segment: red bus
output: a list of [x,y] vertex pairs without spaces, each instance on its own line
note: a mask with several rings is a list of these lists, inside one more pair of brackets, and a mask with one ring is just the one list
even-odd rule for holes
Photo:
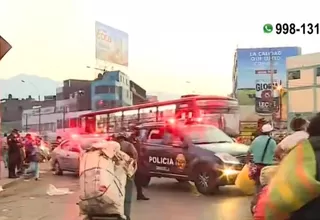
[[173,118],[180,121],[191,119],[198,120],[203,123],[212,124],[223,130],[230,135],[237,135],[239,132],[239,121],[240,117],[239,110],[239,105],[237,100],[229,97],[219,96],[204,96],[196,95],[190,96],[188,95],[176,100],[157,102],[143,104],[97,111],[81,115],[80,118],[80,122],[81,130],[86,133],[110,133],[123,131],[132,125],[147,122],[154,122],[167,120]]

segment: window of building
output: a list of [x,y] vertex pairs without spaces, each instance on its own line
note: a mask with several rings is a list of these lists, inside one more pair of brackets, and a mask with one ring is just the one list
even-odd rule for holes
[[115,93],[115,87],[113,86],[106,86],[102,85],[104,86],[96,86],[95,89],[95,94],[100,94],[111,93]]
[[110,105],[111,108],[116,107],[116,101],[115,100],[111,100]]
[[288,79],[291,80],[300,79],[301,77],[301,75],[300,70],[296,70],[294,71],[289,71],[288,74]]
[[129,90],[126,90],[126,97],[129,98]]
[[316,70],[316,75],[317,77],[320,76],[320,67],[317,67]]

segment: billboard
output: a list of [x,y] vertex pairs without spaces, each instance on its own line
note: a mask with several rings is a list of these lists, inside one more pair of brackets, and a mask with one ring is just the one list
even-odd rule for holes
[[96,21],[95,25],[96,47],[95,45],[96,55],[96,59],[124,66],[128,66],[128,34],[126,33]]
[[[272,115],[274,113],[283,120],[287,120],[287,94],[285,89],[287,82],[286,59],[287,57],[296,56],[301,54],[301,49],[298,47],[277,47],[273,48],[261,48],[237,49],[237,72],[236,93],[237,98],[241,106],[252,106],[252,108],[245,108],[253,111],[246,115],[248,117],[252,114],[252,118],[256,118],[256,116]],[[284,88],[280,91],[273,88]],[[252,120],[247,118],[244,120]]]

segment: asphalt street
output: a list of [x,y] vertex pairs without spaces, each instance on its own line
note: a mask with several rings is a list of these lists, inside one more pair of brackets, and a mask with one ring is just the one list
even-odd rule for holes
[[[197,193],[193,186],[188,183],[179,183],[174,180],[162,179],[153,179],[150,186],[145,190],[145,194],[152,199],[149,201],[134,201],[132,207],[132,220],[145,220],[149,219],[158,220],[173,220],[177,219],[192,220],[251,220],[252,218],[249,212],[250,197],[243,196],[238,190],[233,187],[222,187],[221,191],[217,194],[212,196],[204,196]],[[39,182],[33,180],[20,182],[0,193],[0,220],[81,220],[84,218],[79,216],[78,208],[76,204],[78,200],[78,191],[79,189],[78,180],[73,174],[67,174],[63,176],[54,176],[50,173],[42,174],[42,178]],[[59,188],[68,188],[75,193],[61,196],[48,196],[46,193],[50,183]]]

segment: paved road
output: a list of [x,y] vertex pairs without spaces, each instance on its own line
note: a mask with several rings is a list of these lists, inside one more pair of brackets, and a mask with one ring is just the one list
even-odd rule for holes
[[[172,220],[178,219],[191,220],[252,220],[251,216],[248,210],[248,205],[250,201],[250,197],[242,196],[234,187],[226,187],[217,195],[208,197],[197,194],[191,184],[184,184],[178,183],[173,180],[163,179],[154,179],[149,187],[146,191],[146,194],[151,197],[151,201],[134,201],[132,209],[132,220],[146,219],[161,220],[165,219]],[[43,178],[39,181],[31,180],[27,182],[22,182],[6,190],[0,194],[0,220],[79,220],[83,218],[78,216],[78,209],[75,203],[78,201],[78,179],[71,175],[67,175],[60,177],[48,173],[43,175]],[[62,196],[47,196],[45,193],[50,183],[58,187],[66,187],[75,192],[74,194]]]

